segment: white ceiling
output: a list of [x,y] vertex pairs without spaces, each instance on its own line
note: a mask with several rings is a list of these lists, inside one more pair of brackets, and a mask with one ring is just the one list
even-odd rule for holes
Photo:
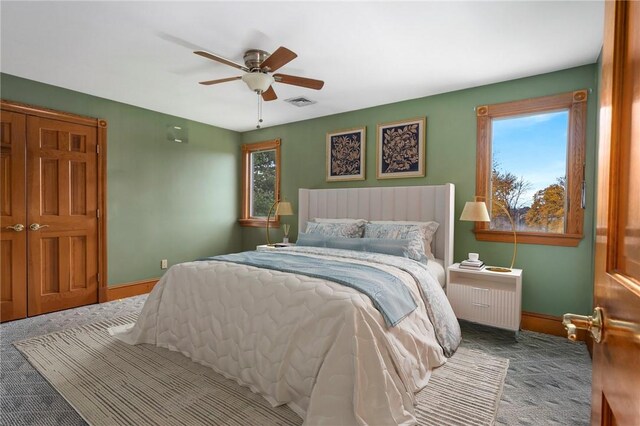
[[[5,2],[1,3],[1,68],[2,72],[242,132],[256,127],[257,97],[243,82],[237,81],[206,87],[197,81],[241,75],[241,71],[194,55],[192,50],[203,49],[241,63],[244,51],[253,47],[271,52],[283,45],[300,55],[277,72],[325,80],[324,89],[318,91],[282,84],[273,85],[280,99],[264,104],[264,127],[554,71],[595,62],[603,42],[603,1],[487,2],[108,2]],[[289,97],[305,96],[318,103],[301,108],[282,102]]]

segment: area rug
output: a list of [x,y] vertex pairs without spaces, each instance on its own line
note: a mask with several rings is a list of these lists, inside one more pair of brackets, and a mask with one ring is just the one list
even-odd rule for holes
[[[148,345],[129,346],[109,335],[107,328],[134,322],[138,314],[112,320],[70,329],[18,342],[13,344],[29,361],[90,425],[301,425],[303,420],[286,406],[273,407],[262,397],[178,353]],[[444,366],[435,370],[426,388],[418,394],[416,413],[420,425],[491,425],[495,420],[509,361],[475,350],[460,348]]]

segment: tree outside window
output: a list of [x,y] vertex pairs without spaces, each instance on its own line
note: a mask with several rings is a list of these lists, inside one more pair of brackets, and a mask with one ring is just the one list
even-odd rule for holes
[[518,234],[518,242],[538,244],[564,245],[571,246],[577,245],[582,237],[583,213],[584,157],[586,124],[586,90],[545,97],[477,107],[478,135],[477,156],[476,195],[486,198],[492,219],[489,224],[477,223],[475,229],[477,239],[487,241],[509,241],[512,225],[502,207],[506,209],[513,220]]
[[[265,227],[268,214],[271,207],[279,197],[280,173],[280,139],[242,145],[243,158],[242,215],[239,221],[240,225],[245,226]],[[278,217],[269,221],[274,227],[279,226]]]

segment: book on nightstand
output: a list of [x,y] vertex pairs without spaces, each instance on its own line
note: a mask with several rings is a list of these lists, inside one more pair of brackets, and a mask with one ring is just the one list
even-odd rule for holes
[[474,261],[470,260],[466,260],[462,261],[458,267],[462,269],[479,270],[483,269],[485,266],[484,262],[480,260]]

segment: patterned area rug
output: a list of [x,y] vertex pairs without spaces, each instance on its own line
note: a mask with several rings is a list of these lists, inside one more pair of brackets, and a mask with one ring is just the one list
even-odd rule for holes
[[[172,425],[244,425],[249,424],[272,425],[300,425],[303,420],[286,406],[273,407],[260,396],[178,353],[148,345],[129,346],[110,336],[106,328],[131,322],[137,318],[135,314],[112,320],[70,329],[18,342],[13,344],[49,382],[80,414],[90,425],[120,425],[143,424]],[[507,359],[496,357],[477,350],[462,348],[444,366],[435,370],[427,387],[418,394],[417,418],[421,425],[490,425],[494,423],[509,363]]]

